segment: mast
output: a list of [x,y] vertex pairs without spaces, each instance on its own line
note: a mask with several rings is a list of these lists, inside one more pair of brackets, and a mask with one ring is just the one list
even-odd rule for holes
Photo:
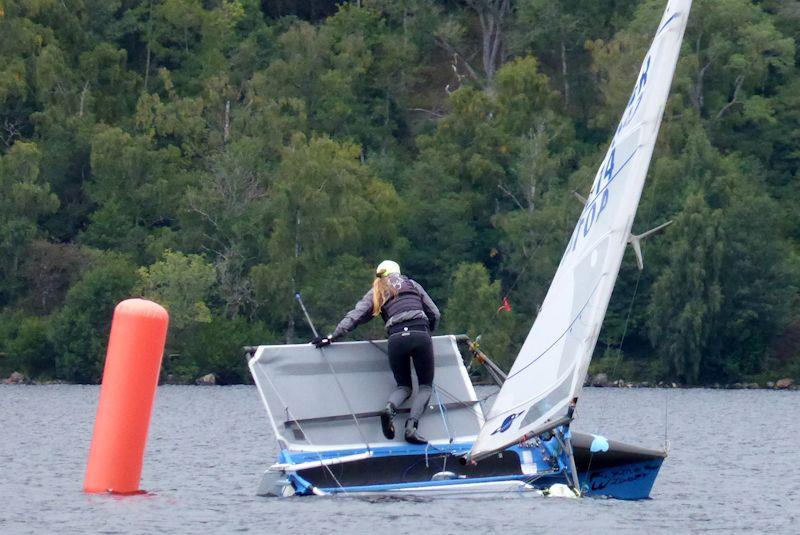
[[631,95],[609,148],[596,174],[581,214],[538,315],[468,456],[469,460],[478,460],[507,447],[561,426],[568,426],[584,380],[628,242],[637,244],[641,237],[630,234],[664,110],[692,0],[670,0],[642,65]]

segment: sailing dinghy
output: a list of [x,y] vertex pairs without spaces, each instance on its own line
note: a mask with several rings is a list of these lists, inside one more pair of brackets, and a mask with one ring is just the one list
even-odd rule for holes
[[546,491],[567,485],[574,495],[640,499],[648,497],[666,452],[646,449],[571,431],[570,426],[627,244],[632,242],[640,265],[639,236],[632,236],[631,229],[665,106],[692,0],[669,1],[611,144],[595,176],[583,210],[536,319],[486,415],[470,381],[455,335],[434,336],[435,382],[429,409],[420,421],[420,433],[429,439],[428,445],[414,445],[383,437],[378,416],[395,384],[388,363],[386,341],[341,342],[319,350],[311,345],[265,345],[249,349],[249,366],[280,448],[276,461],[264,473],[258,494],[283,496],[343,493],[444,493]]

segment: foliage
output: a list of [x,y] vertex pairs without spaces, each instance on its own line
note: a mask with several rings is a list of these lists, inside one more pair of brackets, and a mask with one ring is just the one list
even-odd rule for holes
[[653,285],[653,296],[650,303],[650,336],[654,346],[661,357],[668,376],[677,377],[681,382],[690,383],[696,382],[700,375],[702,361],[706,353],[711,350],[710,343],[714,330],[720,327],[714,321],[721,308],[722,292],[719,281],[723,250],[720,225],[721,211],[709,209],[702,195],[696,194],[687,198],[683,212],[676,222],[678,235],[672,238],[669,268],[662,273]]
[[220,384],[230,384],[250,382],[246,361],[243,356],[242,346],[252,345],[253,340],[257,340],[261,343],[278,343],[277,335],[271,332],[260,322],[250,322],[245,318],[240,316],[233,319],[214,317],[209,323],[197,324],[192,328],[192,335],[185,340],[181,354],[177,356],[172,364],[166,366],[165,372],[175,371],[179,377],[190,381],[201,375],[214,372]]
[[461,263],[453,273],[450,288],[450,295],[446,304],[447,313],[444,328],[448,333],[467,334],[474,341],[480,334],[482,347],[488,355],[495,357],[498,364],[509,367],[513,361],[513,356],[508,354],[510,342],[510,332],[513,327],[513,310],[500,309],[498,306],[502,301],[500,281],[491,282],[489,273],[484,265],[476,263]]
[[56,211],[58,204],[58,198],[49,191],[49,185],[41,180],[40,175],[41,154],[34,142],[19,142],[14,144],[0,159],[0,280],[0,305],[12,298],[18,289],[14,283],[22,257],[21,253],[24,248],[38,233],[37,221],[40,216]]
[[[443,310],[443,330],[483,334],[484,349],[508,367],[543,299],[581,207],[572,194],[586,191],[604,154],[665,4],[664,0],[481,1],[368,0],[342,3],[238,0],[58,1],[0,2],[0,349],[4,363],[34,375],[85,382],[97,381],[114,304],[139,293],[166,304],[173,320],[164,372],[187,380],[212,371],[225,383],[247,380],[238,347],[264,342],[307,341],[312,332],[293,298],[300,291],[319,331],[329,331],[369,286],[374,265],[391,257],[426,288]],[[645,271],[638,272],[631,254],[626,255],[599,340],[594,369],[648,379],[700,383],[726,382],[800,371],[800,354],[796,350],[800,305],[800,77],[796,49],[800,20],[790,3],[741,0],[695,1],[635,227],[639,232],[674,219],[665,233],[645,243]],[[351,336],[376,338],[385,334],[376,320]],[[513,312],[496,312],[507,295]]]
[[0,346],[4,355],[4,362],[0,363],[0,368],[5,374],[17,370],[29,377],[50,377],[54,376],[55,366],[53,356],[55,352],[47,333],[48,327],[46,318],[31,316],[27,316],[20,312],[13,312],[2,317],[3,328],[0,332]]
[[84,383],[96,382],[100,379],[107,341],[114,309],[117,303],[130,295],[138,281],[134,264],[117,254],[102,254],[96,256],[96,265],[91,268],[72,286],[67,294],[64,305],[52,318],[50,337],[55,353],[55,370],[58,377],[71,381]]
[[258,273],[259,294],[273,311],[273,318],[283,320],[287,326],[287,340],[292,338],[297,310],[293,304],[294,295],[315,279],[334,256],[345,250],[365,258],[377,258],[396,232],[395,220],[399,209],[396,193],[391,185],[372,176],[368,168],[358,160],[359,148],[351,143],[339,143],[327,137],[307,139],[298,134],[283,151],[281,162],[277,169],[268,211],[267,234],[264,253],[268,262]]
[[165,250],[163,258],[149,267],[139,268],[138,273],[142,282],[141,295],[162,304],[169,312],[172,329],[180,331],[193,323],[210,323],[211,314],[206,302],[212,286],[215,281],[215,269],[199,255],[186,255],[182,253]]

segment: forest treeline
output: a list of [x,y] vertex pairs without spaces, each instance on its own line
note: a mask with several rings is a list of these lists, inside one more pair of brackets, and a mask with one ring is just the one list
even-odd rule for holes
[[[248,380],[241,345],[305,341],[312,335],[293,296],[299,291],[319,329],[327,332],[369,287],[376,263],[390,257],[427,288],[444,313],[441,332],[481,334],[485,350],[508,368],[532,323],[582,207],[572,192],[586,193],[610,141],[666,3],[662,0],[363,0],[358,2],[222,0],[0,0],[0,371],[78,382],[99,381],[113,307],[128,296],[145,296],[165,305],[172,316],[163,373],[188,380],[211,371],[226,383]],[[694,4],[634,231],[641,232],[672,219],[674,223],[643,246],[645,270],[639,271],[632,253],[626,255],[594,358],[593,369],[629,379],[665,380],[695,384],[800,375],[800,208],[800,75],[796,43],[800,33],[799,4],[775,0],[701,0]],[[361,339],[384,336],[377,320],[353,333]]]

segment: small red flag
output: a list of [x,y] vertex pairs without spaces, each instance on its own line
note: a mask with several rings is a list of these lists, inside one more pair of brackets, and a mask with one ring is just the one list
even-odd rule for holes
[[506,296],[503,299],[502,305],[498,307],[497,312],[504,310],[511,312],[511,306]]

